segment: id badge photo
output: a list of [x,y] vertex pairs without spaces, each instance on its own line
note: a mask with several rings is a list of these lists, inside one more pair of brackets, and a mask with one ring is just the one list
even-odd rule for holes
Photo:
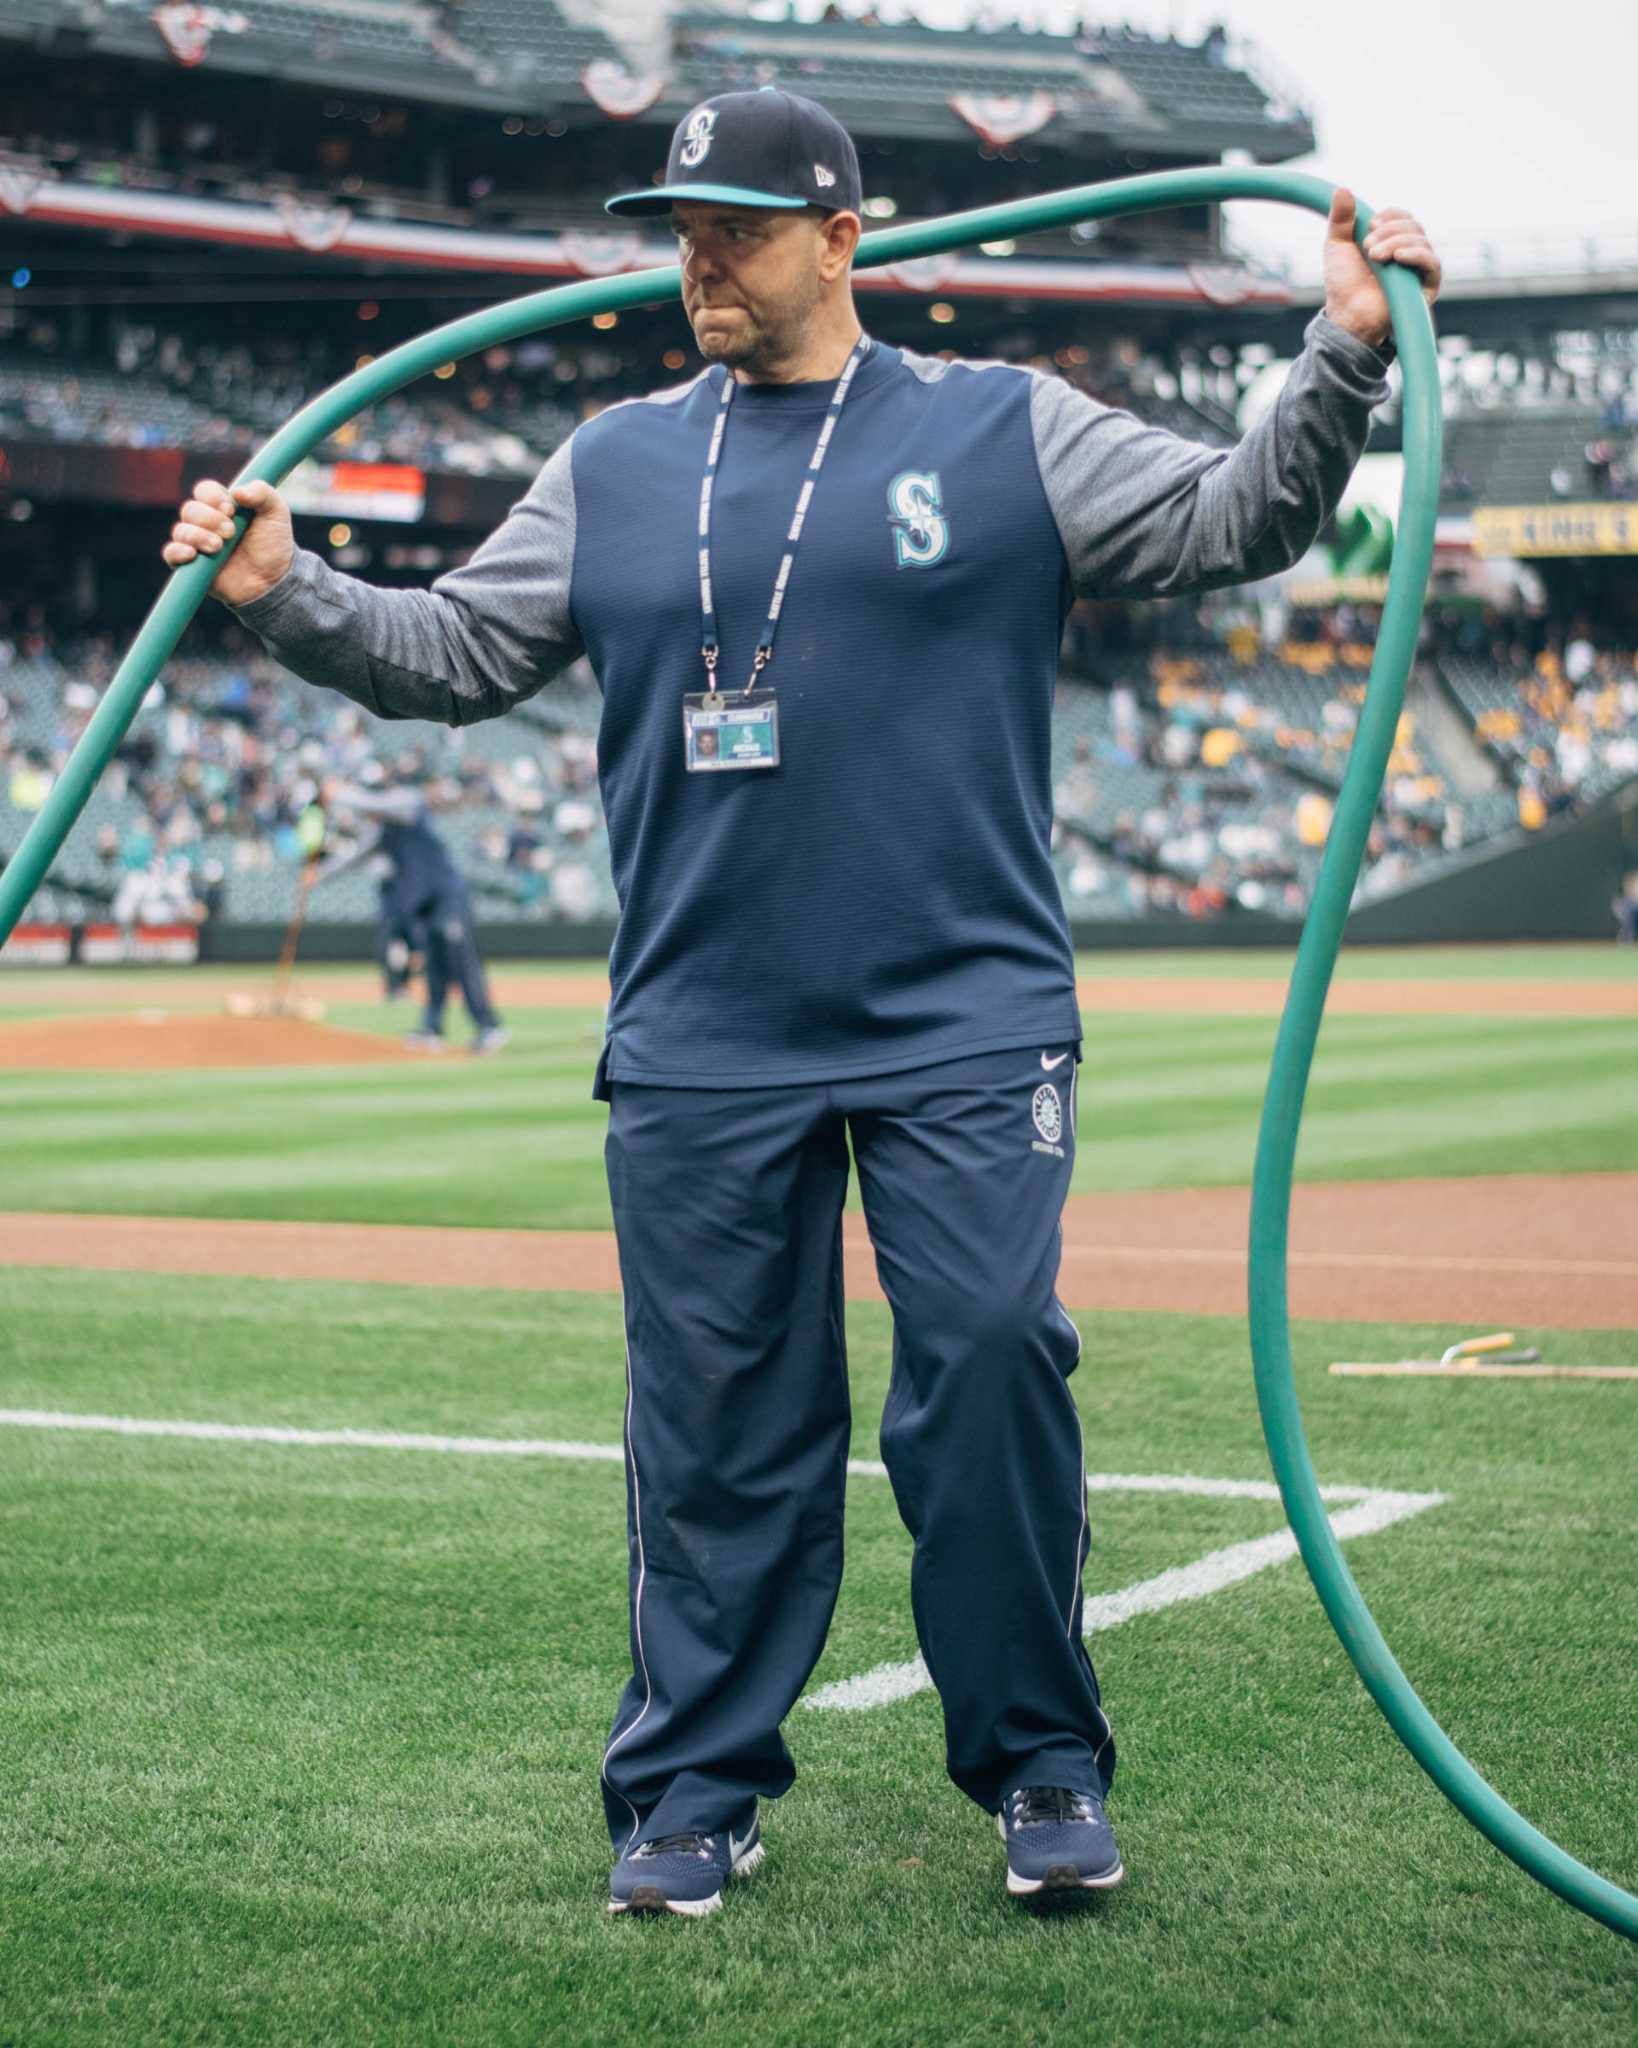
[[778,766],[780,760],[777,701],[771,689],[732,695],[718,691],[684,696],[685,766],[690,773],[761,769]]

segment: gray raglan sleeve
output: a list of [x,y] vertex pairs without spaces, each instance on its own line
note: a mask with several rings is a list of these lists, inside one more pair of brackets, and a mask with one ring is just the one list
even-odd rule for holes
[[1075,591],[1081,596],[1160,597],[1213,589],[1269,576],[1299,560],[1333,511],[1367,440],[1371,409],[1386,397],[1389,354],[1377,351],[1319,312],[1305,329],[1305,344],[1272,408],[1232,451],[1208,448],[1095,401],[1058,378],[1035,374],[1030,416],[1043,483],[1067,554]]
[[427,589],[383,589],[335,570],[314,552],[300,548],[281,580],[255,600],[227,607],[288,668],[308,681],[335,689],[382,718],[418,718],[458,726],[500,715],[541,688],[585,650],[569,609],[576,525],[570,437],[542,467],[528,490],[464,565],[438,575]]
[[313,872],[312,882],[315,887],[359,867],[380,849],[383,835],[377,832],[359,841],[349,848],[324,857]]
[[367,790],[351,784],[341,784],[330,792],[330,801],[338,808],[352,811],[360,815],[408,825],[418,821],[425,809],[425,801],[414,789],[390,788],[377,791]]

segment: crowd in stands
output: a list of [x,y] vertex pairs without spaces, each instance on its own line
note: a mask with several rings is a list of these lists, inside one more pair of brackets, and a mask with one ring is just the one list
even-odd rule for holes
[[[303,404],[394,343],[364,324],[355,336],[297,325],[259,330],[252,341],[111,312],[94,333],[71,334],[62,316],[19,300],[0,310],[0,431],[32,439],[133,447],[173,446],[243,455],[261,444]],[[426,471],[528,478],[577,426],[618,400],[672,385],[700,369],[699,355],[634,318],[618,334],[570,330],[492,346],[378,403],[330,436],[319,457],[412,463]],[[1595,404],[1456,407],[1447,422],[1442,496],[1447,507],[1638,499],[1638,395],[1622,387]],[[1232,375],[1179,362],[1103,325],[1091,344],[1062,344],[1026,315],[1004,332],[935,351],[930,337],[909,343],[931,353],[1006,359],[1060,375],[1088,395],[1207,445],[1230,446],[1238,437]]]
[[[236,624],[209,623],[212,645],[173,657],[115,756],[49,881],[71,912],[77,900],[111,905],[119,918],[278,921],[288,915],[303,850],[297,827],[327,780],[422,785],[487,912],[574,921],[611,917],[615,908],[596,774],[596,690],[583,661],[563,675],[540,705],[523,706],[508,719],[457,730],[383,727],[345,699],[300,684]],[[119,657],[112,635],[58,645],[36,615],[0,633],[0,850],[14,847],[88,721]],[[312,914],[333,921],[370,920],[374,885],[357,871],[338,878]]]
[[[31,438],[132,447],[172,446],[243,456],[259,446],[303,404],[374,355],[294,325],[259,333],[254,344],[115,313],[93,340],[76,350],[59,317],[13,308],[10,325],[0,316],[0,429]],[[323,443],[317,458],[411,463],[427,471],[528,478],[583,421],[623,398],[675,384],[702,366],[693,351],[579,333],[497,344],[374,405]],[[1168,367],[1124,336],[1102,335],[1096,353],[1081,345],[1054,350],[1042,334],[1023,322],[990,350],[1062,375],[1091,395],[1210,445],[1232,444],[1234,420],[1202,395],[1191,402]]]
[[[193,337],[132,320],[118,319],[98,357],[65,356],[56,322],[38,317],[0,342],[0,430],[31,438],[130,447],[176,446],[243,457],[267,440],[300,406],[369,358],[367,353],[346,356],[295,327],[267,335],[256,346]],[[540,341],[492,349],[450,381],[425,380],[374,405],[323,443],[317,458],[413,464],[425,471],[529,477],[576,425],[624,392],[629,379],[623,360],[612,352]],[[567,402],[561,396],[584,379],[587,395]],[[642,388],[669,380],[663,366]]]
[[[1106,678],[1105,691],[1060,693],[1061,724],[1077,734],[1054,800],[1067,900],[1105,889],[1109,855],[1144,877],[1122,883],[1136,910],[1210,917],[1230,907],[1298,916],[1306,906],[1351,752],[1380,619],[1377,606],[1344,604],[1304,614],[1238,594],[1204,604],[1151,608],[1166,644],[1143,653],[1121,644],[1135,615],[1077,606],[1065,642],[1069,672]],[[1638,656],[1596,644],[1583,618],[1556,641],[1543,618],[1473,605],[1430,609],[1371,836],[1361,895],[1389,894],[1441,854],[1454,854],[1509,830],[1532,830],[1589,805],[1638,773]]]
[[[207,917],[276,923],[289,914],[302,854],[297,825],[327,778],[423,785],[474,886],[482,914],[579,922],[608,920],[616,912],[596,776],[597,687],[584,660],[508,718],[459,729],[380,726],[343,698],[299,684],[227,615],[206,612],[137,719],[52,876],[66,915],[100,902],[123,920]],[[1054,726],[1054,863],[1073,919],[1210,918],[1246,913],[1299,918],[1308,903],[1352,746],[1378,618],[1370,605],[1291,613],[1259,593],[1234,592],[1135,611],[1079,604],[1066,631]],[[1473,608],[1432,610],[1369,846],[1364,895],[1396,889],[1431,862],[1512,830],[1536,830],[1638,775],[1638,656],[1599,644],[1585,620],[1555,638],[1543,620]],[[119,656],[113,635],[60,642],[37,606],[0,609],[0,852],[15,846],[87,722]],[[368,921],[373,885],[358,871],[337,881],[311,914],[332,921]]]
[[1440,664],[1444,678],[1472,720],[1476,738],[1500,757],[1517,792],[1520,822],[1531,830],[1638,774],[1638,674],[1625,656],[1596,646],[1583,620],[1562,648],[1545,647],[1528,666],[1499,667],[1459,655],[1446,656]]
[[[337,326],[287,325],[231,339],[204,323],[191,328],[113,309],[96,323],[18,302],[0,311],[0,430],[23,438],[127,447],[179,446],[241,458],[259,446],[304,403],[392,345],[394,338],[361,324],[374,349]],[[316,457],[413,464],[424,471],[527,480],[576,427],[614,402],[677,383],[701,367],[697,353],[634,319],[609,332],[567,331],[491,346],[377,403],[329,437]],[[1443,499],[1454,512],[1477,502],[1527,504],[1563,499],[1629,499],[1638,494],[1637,399],[1623,389],[1606,393],[1601,409],[1546,406],[1453,413],[1447,424]],[[1001,357],[1059,375],[1087,394],[1205,445],[1229,447],[1237,437],[1231,372],[1176,360],[1103,327],[1092,344],[1061,345],[1026,315],[1005,332],[937,353]]]

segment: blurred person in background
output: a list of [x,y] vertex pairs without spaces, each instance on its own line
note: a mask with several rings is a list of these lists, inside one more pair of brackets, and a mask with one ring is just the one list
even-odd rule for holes
[[425,1012],[420,1027],[406,1035],[406,1043],[428,1051],[444,1049],[444,1012],[451,984],[458,983],[475,1031],[471,1050],[482,1055],[498,1051],[510,1038],[492,1004],[476,940],[470,892],[443,839],[432,827],[423,795],[405,787],[370,790],[331,779],[322,789],[324,808],[339,821],[359,817],[375,820],[377,829],[347,852],[321,862],[314,884],[370,863],[380,885],[380,914],[384,956],[391,962],[394,943],[403,944],[402,965],[405,970],[417,936],[423,939],[426,980]]

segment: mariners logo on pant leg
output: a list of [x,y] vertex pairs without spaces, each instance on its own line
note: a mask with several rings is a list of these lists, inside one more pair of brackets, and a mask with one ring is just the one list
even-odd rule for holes
[[1032,1142],[1032,1149],[1062,1158],[1063,1113],[1061,1099],[1056,1087],[1044,1082],[1035,1090],[1032,1102],[1032,1120],[1039,1137]]

